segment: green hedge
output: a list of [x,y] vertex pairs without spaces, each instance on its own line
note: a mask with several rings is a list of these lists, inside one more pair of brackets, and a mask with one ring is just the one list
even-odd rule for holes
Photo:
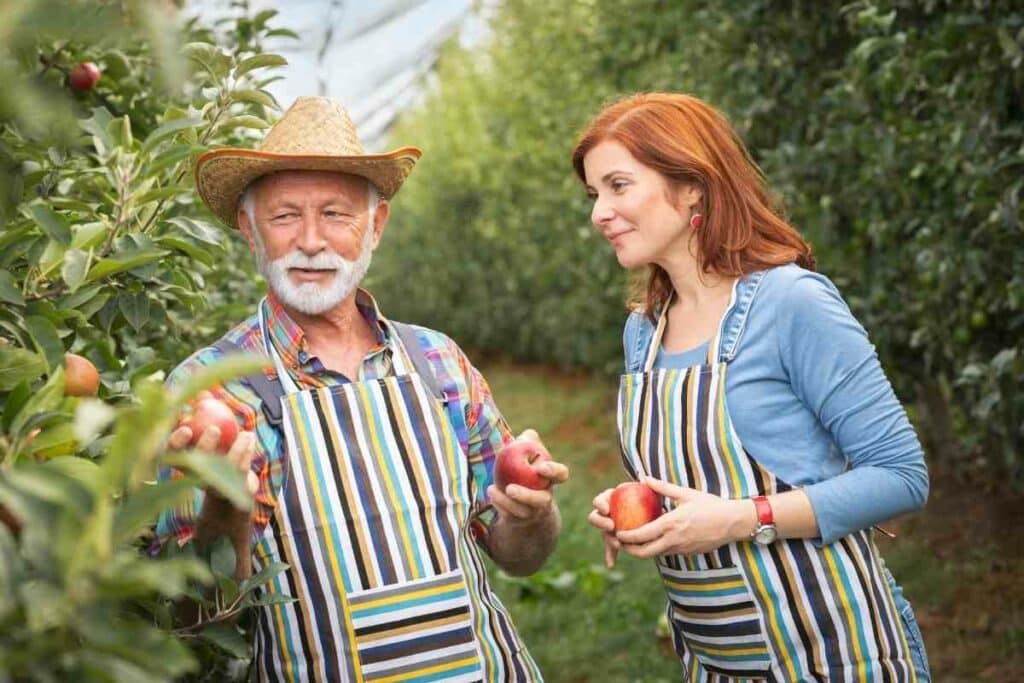
[[497,13],[493,41],[484,52],[447,51],[439,78],[423,105],[399,124],[391,139],[425,148],[423,159],[396,201],[393,221],[374,267],[372,284],[389,314],[441,328],[469,347],[604,371],[620,368],[625,275],[589,225],[589,205],[571,171],[568,155],[578,130],[609,99],[640,90],[686,91],[705,98],[730,116],[819,257],[820,269],[835,280],[873,337],[900,395],[920,408],[919,423],[935,457],[1019,477],[1022,414],[1024,271],[1020,204],[1024,159],[1024,13],[1015,2],[791,2],[735,0],[717,3],[598,0],[552,3],[537,0],[508,0]]

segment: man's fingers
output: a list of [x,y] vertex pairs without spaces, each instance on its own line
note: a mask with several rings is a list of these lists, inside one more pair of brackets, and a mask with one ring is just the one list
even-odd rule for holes
[[599,494],[592,500],[592,507],[606,517],[610,511],[610,499],[613,489],[607,489]]
[[503,493],[507,497],[517,502],[532,508],[545,508],[551,505],[552,497],[550,490],[536,490],[514,484],[508,485]]
[[168,440],[168,447],[172,450],[179,450],[188,445],[192,438],[192,432],[190,428],[186,426],[180,426],[172,432]]
[[527,519],[531,517],[533,512],[532,508],[514,500],[494,486],[491,486],[488,491],[491,502],[498,510],[500,515],[509,516],[521,519]]
[[204,430],[196,444],[196,448],[205,451],[211,452],[215,451],[220,439],[220,430],[217,426],[213,425],[208,427]]
[[259,476],[250,470],[247,475],[246,482],[248,491],[250,495],[254,496],[258,493],[259,487]]
[[560,484],[566,482],[569,476],[569,468],[563,464],[553,461],[549,461],[543,463],[537,468],[540,474],[555,484]]
[[226,459],[236,467],[239,471],[244,472],[248,471],[250,467],[254,448],[254,432],[244,431],[238,434],[227,454]]
[[525,430],[516,437],[516,441],[530,441],[538,443],[541,443],[538,433],[533,428]]

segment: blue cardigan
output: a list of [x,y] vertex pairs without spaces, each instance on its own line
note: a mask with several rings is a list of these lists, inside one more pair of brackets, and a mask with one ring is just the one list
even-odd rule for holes
[[[923,506],[928,494],[928,474],[919,440],[884,373],[873,345],[830,280],[792,264],[744,276],[737,285],[736,301],[723,318],[723,342],[719,360],[729,361],[726,383],[726,403],[737,434],[751,456],[785,482],[804,489],[813,507],[823,543],[829,543],[850,533]],[[640,372],[655,328],[642,313],[630,314],[624,332],[626,372]],[[655,368],[681,368],[705,362],[708,343],[697,348],[669,355],[659,348]]]

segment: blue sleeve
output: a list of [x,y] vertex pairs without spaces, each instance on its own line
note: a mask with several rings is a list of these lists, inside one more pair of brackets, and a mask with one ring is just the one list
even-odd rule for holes
[[791,283],[784,305],[778,308],[777,324],[780,360],[796,394],[819,419],[848,463],[849,470],[837,476],[805,487],[816,516],[822,543],[829,543],[841,537],[924,505],[928,492],[928,476],[921,445],[880,364],[875,348],[832,283],[820,275],[806,272]]

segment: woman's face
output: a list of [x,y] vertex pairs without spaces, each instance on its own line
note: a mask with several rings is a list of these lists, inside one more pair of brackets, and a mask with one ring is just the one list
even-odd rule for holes
[[654,263],[665,267],[667,261],[689,256],[688,241],[692,231],[689,225],[691,207],[696,207],[700,199],[700,190],[688,186],[672,193],[666,178],[661,173],[641,163],[619,142],[610,139],[597,144],[583,158],[588,193],[594,200],[591,218],[594,225],[613,247],[620,265],[628,269]]

